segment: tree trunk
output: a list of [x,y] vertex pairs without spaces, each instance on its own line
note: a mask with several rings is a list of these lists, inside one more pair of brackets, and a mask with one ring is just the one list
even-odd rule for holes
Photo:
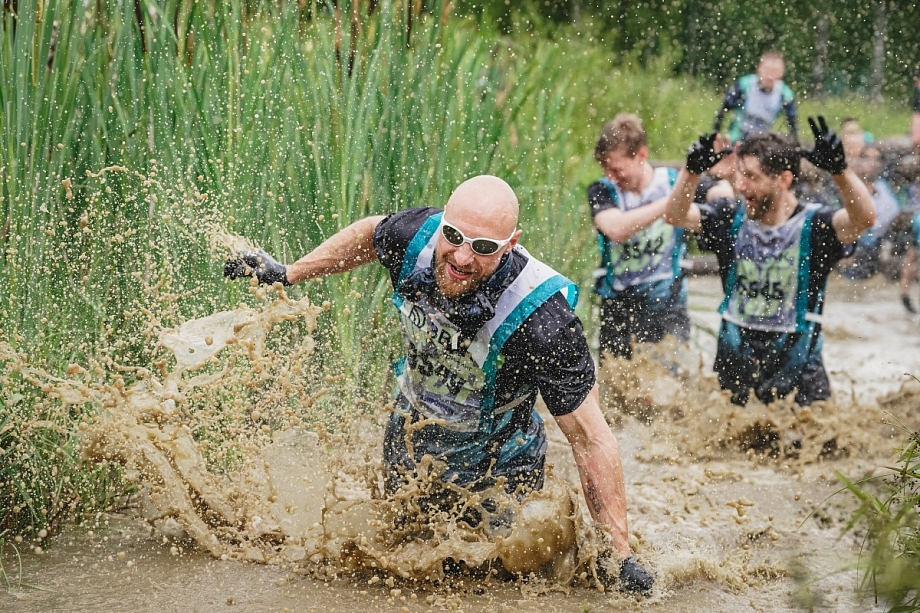
[[698,34],[700,26],[700,12],[698,9],[697,2],[690,0],[685,6],[686,18],[685,30],[689,36],[686,52],[685,66],[688,73],[693,76],[696,76],[698,72],[698,55],[699,39]]
[[828,52],[829,28],[829,20],[826,13],[821,12],[817,18],[814,48],[814,63],[812,73],[812,89],[814,95],[821,96],[823,93],[825,74]]
[[871,100],[877,102],[881,100],[884,82],[885,54],[885,40],[887,33],[887,16],[885,4],[885,0],[876,0],[874,8],[875,12],[873,40],[873,54],[871,84]]

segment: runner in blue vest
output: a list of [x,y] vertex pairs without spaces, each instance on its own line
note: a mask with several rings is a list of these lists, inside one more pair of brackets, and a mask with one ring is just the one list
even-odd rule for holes
[[734,111],[728,130],[728,135],[733,143],[742,140],[753,134],[770,131],[781,111],[785,114],[790,134],[797,139],[797,114],[793,92],[782,80],[785,69],[782,55],[775,52],[769,52],[762,55],[755,73],[741,77],[729,89],[717,114],[714,126],[716,132],[720,132],[726,112]]
[[[577,298],[576,286],[518,246],[518,202],[512,189],[498,177],[478,176],[463,183],[452,194],[443,210],[431,208],[408,209],[390,215],[365,218],[343,229],[295,263],[285,267],[263,252],[242,252],[227,262],[224,273],[232,278],[253,274],[260,282],[289,284],[350,270],[376,259],[387,269],[395,291],[393,297],[405,343],[406,357],[395,365],[399,387],[396,408],[385,432],[384,461],[388,470],[387,489],[391,494],[399,489],[425,455],[447,465],[441,478],[475,491],[491,486],[499,476],[506,478],[506,490],[513,495],[542,486],[547,441],[544,426],[533,405],[539,392],[571,445],[592,518],[607,529],[619,566],[611,575],[620,589],[641,593],[650,590],[655,578],[636,561],[628,542],[625,486],[617,442],[600,410],[593,363],[580,321],[572,311]],[[408,436],[406,426],[431,419]],[[602,566],[602,579],[611,570]]]
[[[668,203],[666,217],[668,222],[700,234],[701,245],[717,255],[725,295],[719,310],[723,317],[719,334],[715,367],[722,388],[730,390],[735,404],[746,404],[751,388],[764,403],[798,390],[796,401],[803,405],[830,397],[829,383],[822,359],[821,315],[828,273],[836,262],[851,252],[857,237],[876,222],[872,199],[865,185],[848,167],[841,142],[820,116],[817,123],[808,118],[816,139],[814,150],[803,152],[792,138],[771,132],[751,137],[736,148],[738,168],[735,185],[744,200],[721,199],[700,206],[691,202],[700,175],[724,155],[714,150],[715,135],[701,137],[691,148],[677,184]],[[811,162],[830,173],[843,197],[844,209],[835,209],[799,202],[792,190],[803,154]]]
[[686,282],[681,270],[681,261],[687,250],[683,232],[663,222],[664,205],[677,177],[676,169],[653,168],[649,162],[646,134],[637,115],[622,113],[605,125],[595,147],[595,157],[604,171],[604,176],[588,186],[588,200],[598,236],[601,265],[596,274],[595,288],[600,298],[600,339],[601,359],[607,351],[616,357],[632,358],[632,341],[658,343],[669,333],[685,342],[689,337],[690,325],[686,307],[687,293]]

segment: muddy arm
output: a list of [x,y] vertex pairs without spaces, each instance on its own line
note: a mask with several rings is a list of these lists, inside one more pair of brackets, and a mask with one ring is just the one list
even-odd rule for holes
[[572,413],[556,418],[559,426],[571,445],[589,510],[594,520],[607,529],[620,559],[632,555],[628,540],[628,531],[625,487],[622,464],[617,441],[605,420],[599,406],[598,388],[596,384],[581,406]]
[[834,181],[842,195],[845,208],[833,213],[832,224],[838,239],[843,243],[851,243],[856,241],[861,233],[873,226],[876,220],[876,214],[871,195],[867,187],[852,170],[846,169],[842,173],[833,175]]
[[617,208],[612,208],[599,212],[594,218],[594,223],[598,230],[611,240],[617,242],[625,241],[640,231],[646,228],[663,216],[665,209],[666,198],[661,198],[647,205],[628,211],[623,211]]
[[353,223],[330,237],[308,254],[287,267],[287,281],[294,283],[333,274],[352,270],[377,258],[373,242],[374,231],[385,216],[371,216]]
[[667,200],[664,218],[666,222],[676,227],[684,228],[693,232],[699,232],[701,228],[700,221],[700,209],[693,201],[696,189],[701,175],[689,173],[686,168],[682,168],[679,173],[677,181]]

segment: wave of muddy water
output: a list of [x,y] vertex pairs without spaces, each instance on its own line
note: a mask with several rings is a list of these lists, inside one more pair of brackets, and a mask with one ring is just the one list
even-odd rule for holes
[[[67,529],[42,555],[23,553],[22,575],[29,584],[0,596],[3,610],[196,610],[400,610],[527,611],[634,610],[672,611],[883,610],[855,593],[858,544],[854,536],[838,539],[851,503],[844,495],[825,500],[839,488],[834,470],[858,479],[891,462],[891,449],[902,442],[896,430],[885,423],[888,414],[917,429],[920,387],[906,382],[905,372],[920,373],[920,327],[902,316],[894,288],[870,280],[868,289],[834,280],[827,306],[825,358],[835,391],[835,401],[805,409],[781,405],[730,406],[708,373],[717,323],[718,279],[691,279],[691,315],[697,325],[692,349],[678,358],[645,353],[633,363],[609,363],[604,368],[605,410],[618,435],[625,463],[633,549],[659,576],[653,595],[641,602],[595,589],[590,574],[597,539],[588,525],[569,448],[549,417],[551,475],[548,490],[523,504],[504,501],[528,529],[496,537],[457,519],[461,512],[428,517],[414,508],[412,490],[396,504],[380,501],[380,446],[385,412],[351,423],[346,432],[308,432],[289,419],[278,397],[249,408],[245,426],[229,441],[196,440],[196,397],[217,393],[233,370],[271,351],[270,335],[280,321],[297,319],[313,325],[318,309],[306,301],[279,300],[263,311],[243,309],[188,322],[160,340],[176,357],[174,366],[142,375],[133,387],[89,384],[75,368],[70,380],[52,380],[38,370],[30,374],[52,394],[75,403],[89,398],[107,408],[84,430],[86,457],[118,459],[141,489],[132,513],[108,516]],[[524,579],[493,573],[497,560],[523,571]],[[445,558],[466,561],[456,573],[443,576]],[[297,355],[308,356],[313,347],[307,335]],[[17,563],[8,556],[3,560],[8,573]]]

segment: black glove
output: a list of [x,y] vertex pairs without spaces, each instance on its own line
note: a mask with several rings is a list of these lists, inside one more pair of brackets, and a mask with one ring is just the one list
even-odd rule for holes
[[817,116],[819,127],[813,118],[809,116],[808,121],[815,138],[815,145],[813,150],[804,152],[804,157],[817,167],[827,171],[834,175],[843,173],[847,166],[842,140],[829,128],[823,116]]
[[278,281],[284,285],[291,285],[287,279],[287,268],[275,260],[268,254],[261,250],[256,251],[241,251],[225,262],[223,275],[232,279],[247,276],[254,276],[262,284],[271,285]]
[[729,147],[717,153],[714,150],[714,142],[717,136],[716,131],[708,135],[704,134],[700,136],[699,140],[689,147],[687,154],[686,167],[691,174],[699,175],[708,170],[732,151]]
[[638,563],[635,557],[631,556],[619,562],[619,571],[613,569],[618,564],[610,552],[605,552],[598,556],[596,564],[598,578],[606,589],[615,585],[619,591],[639,595],[647,595],[651,590],[654,584],[655,576]]

